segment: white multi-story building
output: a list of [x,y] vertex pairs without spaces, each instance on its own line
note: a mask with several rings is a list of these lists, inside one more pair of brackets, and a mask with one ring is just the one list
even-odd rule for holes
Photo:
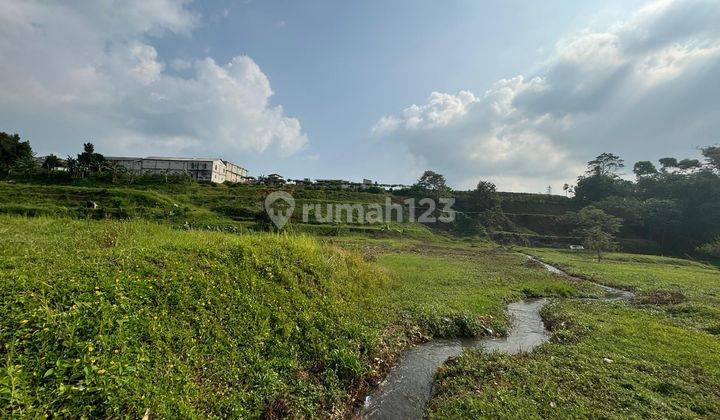
[[248,171],[240,166],[228,161],[223,160],[225,167],[225,181],[235,183],[239,183],[246,182],[247,180]]
[[216,158],[190,158],[168,157],[118,157],[106,156],[105,159],[138,174],[152,173],[159,174],[175,174],[186,173],[195,180],[222,183],[226,181],[236,183],[245,182],[247,175],[247,170],[231,162]]

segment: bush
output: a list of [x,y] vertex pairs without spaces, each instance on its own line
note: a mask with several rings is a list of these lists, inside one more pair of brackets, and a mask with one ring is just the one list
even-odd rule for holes
[[713,241],[698,247],[697,252],[702,255],[706,257],[716,259],[720,259],[720,237],[718,237]]

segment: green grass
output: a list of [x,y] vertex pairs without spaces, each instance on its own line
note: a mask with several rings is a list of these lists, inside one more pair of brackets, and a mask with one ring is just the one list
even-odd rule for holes
[[664,289],[674,289],[679,290],[691,297],[720,303],[720,270],[712,265],[683,259],[649,255],[644,255],[617,253],[611,253],[604,255],[602,262],[598,263],[593,255],[588,253],[562,250],[536,248],[526,250],[545,261],[562,267],[574,274],[610,285],[636,290],[640,292]]
[[502,302],[532,294],[564,295],[578,293],[575,286],[524,265],[524,259],[486,245],[476,247],[438,237],[431,247],[427,241],[402,241],[396,238],[370,239],[361,236],[329,237],[321,242],[308,236],[259,233],[233,234],[195,230],[184,231],[145,221],[97,221],[62,218],[0,216],[0,416],[139,417],[147,410],[160,417],[341,416],[348,414],[354,401],[383,376],[401,350],[422,337],[472,335],[484,332],[483,326],[503,326]]
[[575,275],[605,284],[635,291],[641,301],[652,300],[653,292],[664,291],[680,293],[686,298],[681,302],[656,306],[647,305],[646,310],[653,310],[676,324],[708,332],[720,336],[720,270],[717,266],[683,259],[656,256],[613,253],[606,255],[603,262],[599,263],[589,254],[572,252],[563,250],[539,249],[529,249],[528,252],[539,257],[545,261],[556,265]]
[[[720,289],[720,271],[714,266],[687,260],[654,256],[612,253],[599,263],[590,254],[548,249],[524,249],[528,252],[574,275],[601,283],[635,291],[637,300],[626,303],[559,301],[543,310],[543,318],[553,333],[552,343],[541,346],[531,353],[514,356],[470,352],[447,364],[437,379],[438,388],[429,408],[430,418],[518,418],[566,417],[571,418],[666,418],[719,417],[720,412],[720,341],[715,335],[720,335],[720,310],[718,296]],[[674,292],[679,301],[665,301],[659,292]]]
[[[570,296],[578,293],[576,286],[542,271],[524,267],[523,258],[513,254],[479,252],[475,255],[462,257],[451,250],[443,255],[401,253],[384,255],[378,259],[378,263],[392,272],[390,287],[392,291],[391,298],[396,301],[389,304],[429,320],[429,324],[443,326],[442,320],[449,312],[461,319],[472,318],[472,314],[487,314],[494,330],[503,330],[505,323],[504,304],[513,301],[533,296]],[[431,328],[434,336],[458,336],[458,332],[452,329],[448,332]],[[471,331],[480,332],[477,327]]]
[[546,344],[529,353],[513,356],[471,352],[449,363],[439,375],[435,394],[429,408],[430,418],[690,418],[698,417],[717,418],[720,414],[720,341],[709,335],[670,325],[647,311],[639,310],[626,305],[591,302],[566,301],[545,309],[546,320],[553,328],[554,343]]
[[206,232],[182,232],[147,223],[78,222],[54,219],[20,219],[3,217],[0,230],[2,267],[0,285],[0,403],[5,413],[31,417],[45,412],[74,417],[82,414],[99,417],[142,414],[147,409],[164,417],[249,416],[276,410],[307,414],[344,407],[348,389],[359,386],[378,339],[377,330],[367,327],[379,318],[364,310],[370,291],[385,282],[385,276],[356,257],[337,250],[323,248],[310,238],[261,234],[238,236]]
[[[81,180],[76,185],[0,184],[0,350],[0,416],[139,417],[147,410],[156,417],[346,417],[392,366],[403,348],[430,337],[472,336],[506,329],[505,303],[539,295],[561,298],[599,296],[599,291],[587,282],[572,282],[527,265],[524,257],[477,238],[458,239],[410,222],[379,225],[302,223],[296,216],[284,234],[262,233],[257,217],[268,189],[250,186],[144,183],[119,186]],[[550,417],[566,414],[571,417],[682,417],[718,415],[717,337],[720,333],[720,270],[715,266],[680,259],[614,253],[598,265],[589,254],[549,249],[528,249],[531,253],[582,278],[636,291],[641,300],[628,304],[565,302],[552,306],[543,314],[553,329],[555,343],[543,346],[530,355],[511,356],[468,354],[447,367],[429,411],[434,417]],[[293,189],[297,203],[383,203],[386,195],[342,191]],[[672,302],[655,302],[659,291],[680,299]],[[87,201],[97,202],[99,209],[87,209]]]

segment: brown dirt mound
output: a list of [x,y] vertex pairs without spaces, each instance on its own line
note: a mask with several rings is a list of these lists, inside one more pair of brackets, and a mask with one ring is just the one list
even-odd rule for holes
[[671,305],[678,304],[686,300],[686,297],[681,293],[676,291],[658,290],[657,291],[647,292],[642,292],[635,295],[634,302],[638,304],[649,305]]
[[524,263],[526,267],[540,269],[545,269],[545,267],[540,261],[533,259],[527,259],[525,263]]

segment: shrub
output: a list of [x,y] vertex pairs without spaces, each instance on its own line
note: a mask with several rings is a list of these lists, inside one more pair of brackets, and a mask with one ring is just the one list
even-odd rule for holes
[[717,259],[720,259],[720,237],[717,237],[714,241],[708,243],[701,246],[697,249],[698,253],[706,257]]

